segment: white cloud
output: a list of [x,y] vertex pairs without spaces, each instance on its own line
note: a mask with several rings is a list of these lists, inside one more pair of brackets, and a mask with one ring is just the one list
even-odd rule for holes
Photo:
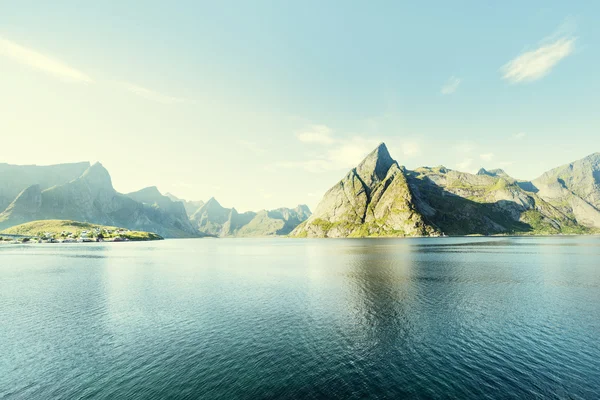
[[165,95],[144,87],[125,82],[122,84],[125,89],[137,95],[146,99],[164,104],[172,104],[181,103],[185,101],[185,99]]
[[296,135],[299,140],[306,143],[316,143],[320,144],[329,145],[333,144],[336,140],[331,136],[332,130],[328,127],[324,125],[313,125],[308,130],[301,132]]
[[549,44],[543,45],[535,50],[530,51],[523,53],[502,67],[503,78],[511,83],[518,83],[534,81],[546,76],[552,69],[556,65],[563,59],[571,54],[574,50],[575,38],[569,38],[563,37]]
[[471,153],[474,149],[476,147],[475,143],[474,143],[470,141],[464,141],[455,145],[454,148],[457,152],[464,153],[464,154]]
[[49,56],[40,53],[34,50],[24,47],[4,38],[0,37],[0,55],[9,58],[16,62],[41,71],[60,79],[64,81],[82,83],[93,83],[93,80],[86,74],[74,68],[69,66],[63,62]]
[[469,172],[471,167],[473,163],[473,159],[469,158],[462,161],[457,164],[457,169],[460,171],[464,171]]
[[526,134],[525,132],[519,132],[512,135],[512,137],[513,139],[520,140],[524,138],[525,138]]
[[442,87],[440,92],[444,95],[448,95],[454,93],[458,88],[462,80],[456,77],[453,76],[449,78],[449,79]]
[[348,141],[343,143],[329,151],[327,158],[333,166],[337,169],[354,167],[370,152],[381,142],[375,140],[365,139],[359,137],[355,137]]
[[251,141],[243,140],[238,140],[238,144],[242,147],[256,154],[261,154],[265,153],[265,149],[260,146],[256,143]]
[[494,157],[495,155],[492,153],[485,153],[480,155],[480,158],[485,161],[491,161]]
[[414,142],[406,142],[402,144],[401,149],[402,147],[402,152],[405,156],[410,157],[418,155],[421,151],[420,146],[418,143]]
[[335,145],[328,150],[320,157],[312,159],[300,161],[291,161],[278,163],[274,166],[285,168],[300,168],[310,172],[316,173],[325,171],[349,169],[355,167],[370,152],[377,147],[380,142],[376,140],[355,137],[348,140],[342,141],[334,141]]

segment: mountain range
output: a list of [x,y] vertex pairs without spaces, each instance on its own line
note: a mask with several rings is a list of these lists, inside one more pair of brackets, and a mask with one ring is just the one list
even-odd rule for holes
[[240,213],[234,208],[223,208],[216,199],[211,198],[190,216],[190,220],[201,232],[220,237],[242,237],[287,235],[302,222],[308,219],[311,214],[310,209],[305,205],[300,205],[293,209],[283,208],[272,210],[262,210],[258,212],[248,212]]
[[413,236],[527,234],[580,234],[600,232],[600,154],[596,153],[576,162],[552,170],[533,181],[522,181],[512,178],[502,170],[481,170],[476,174],[453,171],[442,166],[418,168],[410,171],[397,163],[390,155],[386,146],[383,142],[326,193],[310,218],[295,228],[291,235],[295,237],[344,237]]
[[294,237],[390,237],[458,235],[534,235],[600,233],[600,152],[551,170],[532,181],[517,180],[500,169],[487,170],[481,169],[475,174],[460,172],[442,166],[407,169],[392,158],[383,142],[337,183],[326,192],[313,214],[306,205],[253,212],[239,212],[234,208],[225,208],[214,197],[205,202],[183,200],[169,193],[164,195],[154,186],[125,194],[115,191],[109,172],[100,164],[79,163],[44,166],[23,166],[0,164],[0,230],[36,220],[71,220],[151,232],[166,237],[256,237],[288,235]]
[[149,187],[127,194],[118,193],[113,186],[109,172],[99,163],[92,165],[86,162],[48,166],[23,166],[0,164],[0,230],[28,222],[39,220],[70,220],[104,225],[119,226],[133,230],[147,231],[169,238],[217,236],[267,236],[288,234],[311,214],[306,206],[299,206],[295,209],[282,209],[239,214],[233,209],[222,208],[214,198],[206,202],[181,200],[170,194],[164,195],[155,187]]

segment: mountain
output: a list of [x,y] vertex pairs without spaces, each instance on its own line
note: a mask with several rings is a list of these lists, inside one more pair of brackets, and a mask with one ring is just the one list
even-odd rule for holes
[[211,198],[194,213],[190,218],[193,224],[200,232],[217,237],[257,237],[287,235],[299,224],[307,219],[310,215],[310,211],[306,205],[300,205],[294,209],[280,208],[276,210],[240,213],[234,208],[223,208],[216,199]]
[[43,190],[39,185],[33,185],[22,191],[0,216],[0,229],[31,221],[48,219],[71,220],[114,226],[121,226],[129,229],[153,232],[165,237],[194,237],[200,234],[189,222],[183,206],[179,203],[172,204],[170,200],[162,195],[158,196],[151,190],[146,190],[133,194],[141,199],[156,200],[151,203],[139,201],[115,191],[109,173],[99,162],[87,168],[78,178],[66,183]]
[[189,219],[183,203],[179,201],[173,201],[167,196],[160,193],[156,186],[152,186],[127,194],[126,196],[144,205],[146,209],[147,214],[151,215],[154,221],[159,221],[163,225],[175,227],[177,229],[194,235],[198,233],[191,223]]
[[356,167],[326,193],[311,217],[292,232],[292,236],[307,237],[351,237],[374,236],[429,236],[438,234],[437,228],[427,223],[417,211],[412,193],[406,179],[404,167],[399,166],[391,157],[386,146],[382,143],[374,150]]
[[204,205],[204,202],[200,200],[201,201],[189,201],[182,199],[179,198],[172,194],[167,192],[165,195],[173,201],[178,201],[182,203],[183,203],[185,209],[188,216],[191,216],[195,212],[201,207]]
[[194,213],[190,216],[190,220],[192,223],[199,231],[212,236],[221,236],[221,231],[224,224],[228,221],[231,211],[232,210],[222,207],[218,201],[214,198],[211,198]]
[[0,212],[3,212],[16,197],[20,193],[25,189],[33,185],[38,185],[41,191],[53,186],[60,185],[71,181],[81,176],[86,169],[91,165],[87,162],[81,162],[79,163],[61,164],[48,166],[26,165],[15,165],[0,163]]
[[510,178],[508,174],[502,169],[498,169],[488,170],[481,168],[477,173],[477,175],[485,175],[493,177],[499,177]]
[[[543,191],[535,189],[536,183],[517,181],[502,170],[480,170],[476,175],[450,170],[442,166],[419,168],[413,171],[407,170],[391,158],[386,146],[382,143],[340,181],[327,191],[314,213],[309,219],[294,229],[291,235],[297,237],[347,237],[467,235],[588,233],[596,226],[587,221],[579,221],[567,210],[550,201]],[[573,191],[577,189],[585,201],[592,206],[596,200],[597,164],[589,160],[576,165],[577,174],[569,180]],[[553,181],[545,175],[547,181]]]
[[554,169],[545,173],[540,177],[532,182],[533,188],[539,196],[576,221],[580,224],[600,229],[600,153],[595,153],[585,158]]

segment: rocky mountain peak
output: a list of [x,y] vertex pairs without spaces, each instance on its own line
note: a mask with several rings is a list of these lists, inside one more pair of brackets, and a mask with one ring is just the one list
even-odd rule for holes
[[358,166],[356,169],[357,174],[367,186],[372,186],[372,184],[382,180],[385,178],[390,167],[396,163],[392,158],[388,150],[386,145],[382,142],[370,153],[366,157]]
[[112,181],[109,173],[103,165],[99,161],[88,168],[83,174],[80,179],[84,180],[89,186],[98,189],[104,189],[113,190]]
[[497,169],[487,170],[483,168],[481,168],[476,174],[481,176],[484,175],[494,177],[508,177],[508,174],[502,169]]
[[219,202],[213,197],[212,197],[204,204],[203,208],[223,208]]

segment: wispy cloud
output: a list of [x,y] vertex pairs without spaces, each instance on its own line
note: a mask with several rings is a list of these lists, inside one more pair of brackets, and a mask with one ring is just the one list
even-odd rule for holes
[[355,166],[371,151],[379,144],[379,140],[367,139],[356,136],[346,140],[336,140],[332,138],[331,146],[320,156],[311,159],[298,161],[288,161],[278,163],[274,166],[284,168],[300,168],[310,172],[316,173],[325,171],[347,169]]
[[185,99],[177,97],[166,95],[144,87],[125,82],[122,82],[121,85],[127,90],[137,95],[146,99],[164,104],[171,104],[182,103],[186,101]]
[[524,132],[518,132],[514,134],[513,133],[512,138],[516,140],[520,140],[526,137],[526,133]]
[[251,141],[243,140],[238,140],[238,145],[256,154],[261,154],[265,153],[265,149],[260,146],[256,143]]
[[545,76],[562,60],[574,52],[576,38],[567,37],[563,37],[556,40],[551,43],[545,44],[534,50],[523,53],[503,66],[501,70],[504,79],[514,84],[535,81]]
[[458,143],[454,146],[454,150],[460,153],[461,153],[465,154],[470,153],[475,149],[476,145],[474,142],[470,141],[464,141]]
[[459,171],[464,171],[469,172],[473,163],[473,159],[469,158],[468,158],[456,164]]
[[16,62],[26,66],[46,73],[64,81],[89,84],[93,82],[92,78],[86,74],[70,66],[65,63],[54,58],[18,44],[4,38],[0,37],[0,56],[4,56]]
[[313,125],[308,129],[304,131],[300,132],[296,135],[298,139],[302,142],[307,143],[314,143],[328,145],[334,144],[335,140],[332,136],[333,131],[328,127],[324,125]]
[[454,93],[458,88],[462,80],[454,76],[453,76],[449,78],[449,79],[442,87],[440,92],[444,95],[448,95]]
[[416,142],[410,141],[402,144],[401,148],[404,156],[411,157],[419,155],[421,153],[421,149],[419,144]]
[[480,155],[480,158],[485,161],[490,161],[496,156],[492,153],[485,153]]

